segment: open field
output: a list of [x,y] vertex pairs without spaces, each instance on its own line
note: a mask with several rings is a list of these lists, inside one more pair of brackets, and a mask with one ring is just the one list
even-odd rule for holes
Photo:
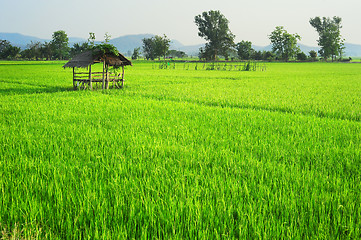
[[71,239],[143,239],[151,238],[170,239],[276,239],[284,238],[356,239],[361,237],[361,64],[323,63],[267,63],[267,70],[253,72],[196,70],[191,65],[187,71],[181,63],[174,69],[154,69],[153,63],[135,62],[133,67],[126,67],[126,86],[123,90],[95,91],[72,91],[72,70],[60,68],[65,62],[0,62],[0,237],[8,237],[16,234],[26,238]]

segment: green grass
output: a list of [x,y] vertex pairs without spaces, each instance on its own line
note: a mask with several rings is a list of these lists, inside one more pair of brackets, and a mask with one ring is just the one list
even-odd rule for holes
[[354,239],[361,238],[361,127],[360,118],[361,78],[359,64],[295,63],[268,63],[266,72],[183,70],[182,63],[170,70],[153,69],[151,63],[135,62],[133,67],[126,69],[126,86],[124,90],[96,91],[72,91],[71,70],[61,70],[62,63],[0,62],[0,228],[0,237],[12,237],[16,231],[24,238],[73,239],[238,239],[272,239],[287,238]]

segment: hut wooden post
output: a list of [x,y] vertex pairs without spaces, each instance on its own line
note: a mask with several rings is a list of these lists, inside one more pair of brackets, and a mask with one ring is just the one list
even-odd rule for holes
[[109,89],[109,66],[110,65],[106,64],[106,76],[105,89]]
[[75,81],[75,67],[73,67],[73,86],[74,90],[78,90],[77,89]]
[[105,68],[105,61],[103,62],[103,66],[102,81],[102,89],[105,89],[105,72],[104,74]]
[[121,85],[122,89],[124,85],[124,78],[125,72],[125,68],[126,67],[122,66],[122,74]]
[[89,65],[89,82],[90,90],[94,89],[92,87],[92,76],[91,65]]

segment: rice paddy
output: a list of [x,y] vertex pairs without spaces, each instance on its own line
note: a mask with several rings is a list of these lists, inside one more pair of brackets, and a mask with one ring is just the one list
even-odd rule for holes
[[174,68],[158,69],[150,62],[135,61],[133,67],[126,67],[125,88],[121,90],[72,91],[72,70],[60,68],[65,62],[0,62],[0,237],[7,239],[15,235],[27,239],[37,238],[44,239],[278,239],[282,238],[303,239],[361,239],[361,69],[359,64],[333,63],[266,63],[265,71],[238,71],[227,68],[214,71],[176,62]]

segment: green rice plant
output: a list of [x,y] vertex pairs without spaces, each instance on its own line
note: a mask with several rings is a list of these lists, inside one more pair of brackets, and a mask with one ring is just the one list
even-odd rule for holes
[[169,71],[164,71],[147,62],[134,62],[133,67],[126,69],[124,89],[104,91],[71,91],[72,72],[61,68],[63,62],[5,62],[0,64],[0,220],[1,239],[15,236],[45,239],[138,239],[152,238],[169,239],[297,239],[305,238],[358,239],[361,235],[361,211],[359,193],[361,189],[361,171],[360,76],[357,64],[308,63],[269,63],[267,71],[195,71],[189,62],[189,72],[179,68]]

